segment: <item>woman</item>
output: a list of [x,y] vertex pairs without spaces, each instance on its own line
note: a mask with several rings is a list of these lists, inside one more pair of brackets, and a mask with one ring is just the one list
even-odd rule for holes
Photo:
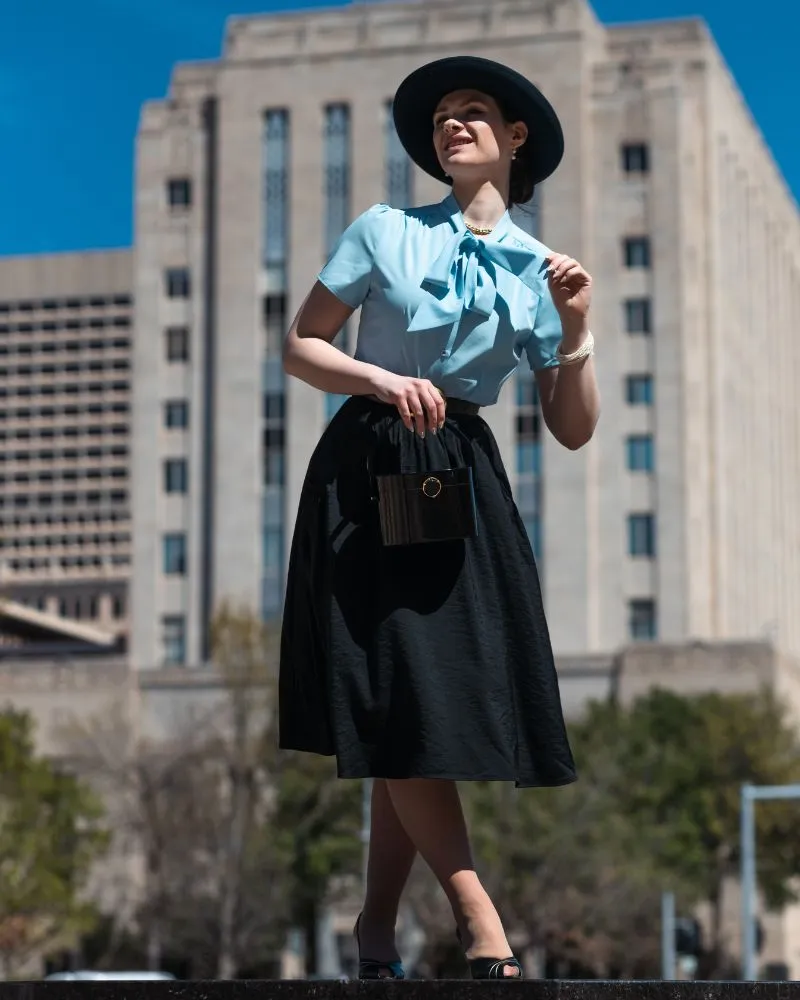
[[[395,96],[394,115],[399,138],[416,164],[454,189],[441,204],[401,212],[378,204],[358,218],[343,235],[291,327],[284,349],[285,371],[321,390],[350,396],[324,433],[310,463],[299,506],[288,575],[281,658],[280,715],[281,747],[336,756],[340,778],[374,777],[366,899],[357,926],[361,978],[404,977],[393,936],[399,901],[417,851],[428,863],[448,896],[473,978],[519,977],[500,918],[474,870],[456,780],[504,780],[523,786],[557,786],[575,780],[534,558],[494,440],[478,410],[493,403],[525,351],[537,378],[545,424],[561,444],[575,450],[591,438],[600,409],[587,319],[592,279],[574,259],[548,250],[510,222],[508,206],[532,197],[533,187],[556,169],[564,149],[556,113],[532,84],[503,65],[472,57],[454,57],[425,65],[406,78]],[[448,468],[471,469],[475,524],[453,540],[387,545],[377,477]],[[331,342],[359,305],[362,309],[355,359],[337,350]]]

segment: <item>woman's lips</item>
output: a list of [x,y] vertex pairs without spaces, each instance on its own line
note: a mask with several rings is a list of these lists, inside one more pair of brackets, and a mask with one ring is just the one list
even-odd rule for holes
[[473,141],[468,137],[461,137],[459,138],[451,139],[445,147],[446,151],[465,145],[469,144]]

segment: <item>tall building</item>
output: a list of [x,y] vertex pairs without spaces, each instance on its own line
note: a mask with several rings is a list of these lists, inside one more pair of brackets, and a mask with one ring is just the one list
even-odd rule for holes
[[[522,372],[486,415],[498,437],[541,568],[552,636],[559,654],[606,653],[632,640],[743,639],[772,634],[786,651],[800,651],[800,506],[800,422],[793,389],[800,371],[800,345],[790,332],[800,326],[800,220],[795,206],[703,22],[690,20],[611,27],[600,24],[585,1],[411,0],[231,20],[219,61],[176,66],[167,99],[144,106],[137,143],[133,533],[134,556],[132,657],[136,668],[205,661],[209,615],[225,597],[278,615],[290,536],[305,468],[316,441],[339,402],[282,375],[280,340],[337,236],[349,220],[375,202],[421,204],[442,199],[446,189],[408,164],[394,134],[389,110],[394,89],[409,71],[432,58],[468,52],[507,62],[535,80],[554,102],[564,125],[568,150],[561,168],[540,189],[536,212],[523,216],[547,245],[581,259],[595,277],[593,320],[604,412],[594,442],[576,454],[562,449],[544,432],[530,372]],[[352,351],[356,318],[338,341]]]
[[130,250],[0,258],[0,595],[54,618],[77,620],[113,635],[126,634],[131,556],[129,474],[133,260]]

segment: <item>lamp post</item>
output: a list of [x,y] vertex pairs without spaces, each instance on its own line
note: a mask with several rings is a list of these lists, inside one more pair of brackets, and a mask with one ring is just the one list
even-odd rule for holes
[[774,786],[759,786],[744,784],[741,788],[740,823],[740,849],[742,908],[742,979],[753,982],[756,978],[757,931],[756,926],[756,900],[757,884],[756,861],[755,801],[800,799],[800,783]]

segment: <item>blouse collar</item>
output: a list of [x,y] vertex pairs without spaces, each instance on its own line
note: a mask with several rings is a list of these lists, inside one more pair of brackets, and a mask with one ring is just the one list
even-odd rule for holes
[[[461,209],[452,191],[441,204],[443,212],[449,220],[455,232],[463,234],[470,231],[466,225]],[[491,233],[481,239],[491,242],[502,239],[507,233],[512,223],[508,209],[493,228]]]

